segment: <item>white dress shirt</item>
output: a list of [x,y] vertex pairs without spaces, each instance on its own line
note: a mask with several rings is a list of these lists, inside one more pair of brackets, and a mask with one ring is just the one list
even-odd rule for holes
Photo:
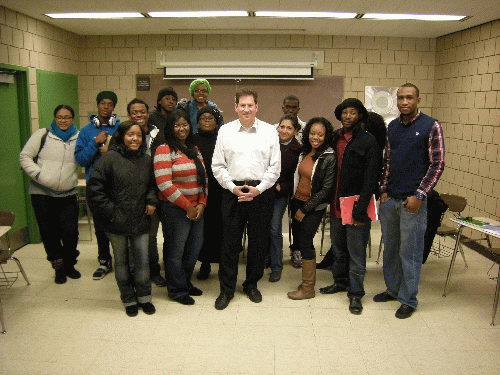
[[212,161],[212,169],[214,176],[221,186],[232,192],[235,187],[234,181],[261,180],[260,184],[256,187],[261,193],[275,184],[281,172],[281,158],[278,134],[274,126],[257,119],[249,130],[242,126],[238,119],[222,126],[219,130]]

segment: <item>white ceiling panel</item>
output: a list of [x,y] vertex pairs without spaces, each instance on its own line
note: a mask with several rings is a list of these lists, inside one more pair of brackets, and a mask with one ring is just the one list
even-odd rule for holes
[[[173,1],[147,0],[138,1],[116,0],[107,3],[100,0],[75,1],[71,0],[46,0],[42,1],[22,0],[2,0],[2,5],[48,23],[76,33],[80,35],[111,35],[185,33],[202,34],[206,33],[237,34],[271,34],[278,33],[320,35],[365,35],[434,38],[481,24],[500,18],[500,0],[484,0],[476,2],[468,0],[451,0],[445,3],[433,0],[337,0],[255,0],[251,2],[247,0],[207,0],[202,2],[193,0]],[[454,21],[441,22],[421,21],[400,21],[317,19],[281,19],[249,17],[240,18],[192,19],[154,19],[148,18],[121,20],[90,20],[80,19],[64,20],[47,18],[44,13],[81,12],[131,12],[166,11],[169,10],[239,10],[254,11],[258,10],[323,11],[352,12],[360,14],[369,13],[414,13],[460,15],[472,17],[464,22]]]

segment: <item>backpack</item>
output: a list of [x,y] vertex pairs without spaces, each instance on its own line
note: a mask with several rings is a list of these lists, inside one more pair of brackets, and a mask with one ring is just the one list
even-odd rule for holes
[[44,135],[42,136],[39,149],[36,155],[33,159],[33,160],[36,164],[38,160],[38,156],[45,144],[47,136],[49,131],[47,127]]

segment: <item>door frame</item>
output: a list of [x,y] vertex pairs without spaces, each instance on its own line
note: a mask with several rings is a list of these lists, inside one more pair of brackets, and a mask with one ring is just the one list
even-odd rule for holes
[[[16,71],[16,81],[18,97],[18,102],[21,149],[32,134],[32,125],[30,109],[29,68],[8,64],[0,63],[0,68]],[[40,237],[36,220],[31,204],[30,196],[28,192],[30,180],[27,175],[23,172],[24,194],[26,205],[26,214],[30,235],[30,242],[35,243],[40,242]]]

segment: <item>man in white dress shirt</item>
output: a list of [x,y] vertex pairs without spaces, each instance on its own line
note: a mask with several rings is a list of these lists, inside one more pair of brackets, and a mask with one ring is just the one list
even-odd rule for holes
[[223,235],[219,276],[221,292],[215,303],[216,309],[221,310],[226,308],[234,295],[238,271],[239,254],[242,249],[242,238],[245,225],[247,226],[248,244],[246,279],[243,284],[243,290],[252,302],[261,302],[262,296],[256,285],[264,274],[265,255],[267,251],[269,239],[268,233],[273,210],[274,192],[271,188],[279,177],[281,166],[279,139],[275,127],[256,118],[258,108],[256,91],[241,88],[235,95],[235,110],[240,118],[220,127],[212,161],[213,175],[224,189],[222,201]]

